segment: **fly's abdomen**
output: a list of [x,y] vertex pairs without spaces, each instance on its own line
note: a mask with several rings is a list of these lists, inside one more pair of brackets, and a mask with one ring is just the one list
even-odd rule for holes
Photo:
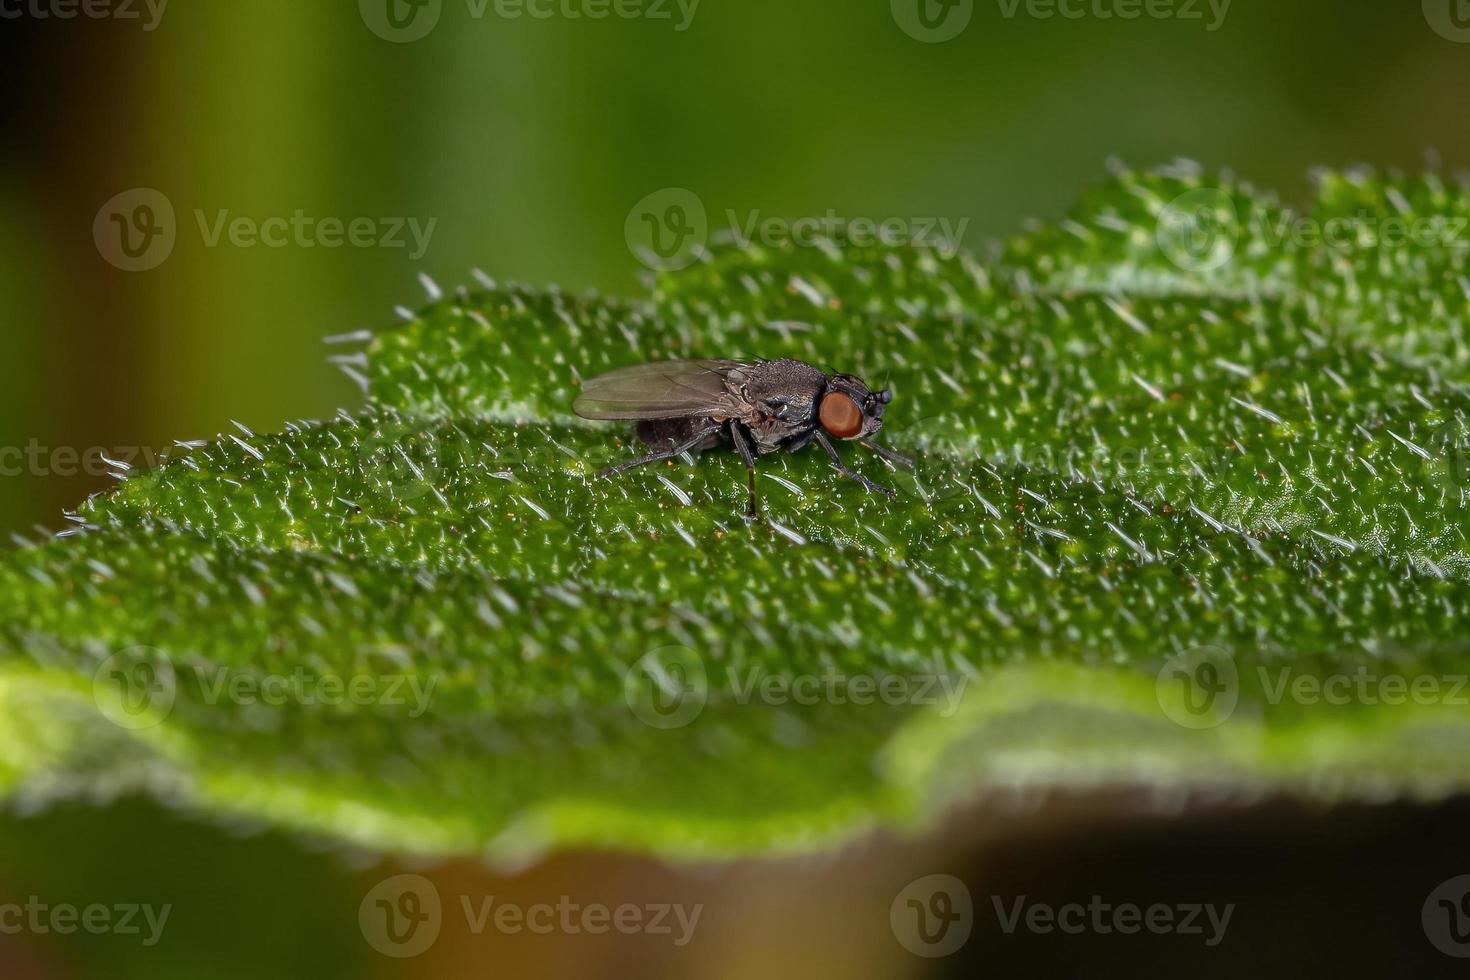
[[638,438],[652,449],[665,450],[686,444],[697,437],[701,432],[706,433],[704,440],[695,446],[696,451],[701,451],[719,446],[727,440],[724,425],[706,417],[685,417],[681,418],[641,420],[636,424],[635,431]]

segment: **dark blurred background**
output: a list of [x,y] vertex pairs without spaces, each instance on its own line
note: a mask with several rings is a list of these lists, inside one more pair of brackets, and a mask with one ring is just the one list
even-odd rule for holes
[[[237,420],[261,432],[359,403],[358,389],[327,362],[322,336],[385,323],[422,296],[418,272],[453,286],[478,266],[497,278],[635,294],[640,268],[624,234],[630,208],[660,188],[689,188],[706,204],[711,222],[811,215],[948,219],[973,248],[1065,210],[1113,157],[1142,166],[1188,156],[1304,200],[1311,167],[1362,162],[1412,170],[1435,158],[1454,171],[1470,162],[1470,9],[1460,0],[1157,1],[1135,20],[1114,16],[1128,0],[1066,0],[1066,6],[974,0],[965,26],[942,44],[920,41],[913,0],[711,0],[659,3],[667,18],[571,17],[597,0],[535,0],[554,16],[506,16],[496,1],[325,0],[155,1],[0,0],[0,213],[0,330],[8,355],[0,399],[0,512],[5,532],[59,526],[61,510],[109,483],[97,458],[136,460],[176,439],[206,437]],[[367,951],[351,917],[369,873],[275,837],[246,842],[137,805],[108,818],[84,812],[4,824],[0,895],[158,893],[192,901],[196,918],[170,938],[175,950],[131,959],[102,942],[8,946],[6,975],[196,975],[199,950],[218,953],[213,975],[249,975],[262,965],[344,977],[399,968]],[[923,967],[832,895],[908,873],[912,850],[872,872],[864,854],[798,872],[738,869],[716,873],[738,899],[712,929],[714,952],[669,974],[737,978],[786,962],[792,976],[883,974]],[[420,251],[408,230],[394,236],[405,245],[246,245],[209,237],[218,220],[292,218],[371,221],[374,239],[402,223],[432,230]],[[600,945],[498,963],[474,945],[437,969],[446,976],[629,975]],[[639,862],[567,857],[514,887],[566,891],[569,880],[609,895],[686,879]],[[824,913],[796,930],[783,903],[816,902]],[[172,251],[120,254],[123,230],[140,246],[173,238]],[[813,958],[803,935],[819,946],[847,943],[848,959]],[[705,884],[658,885],[704,895],[717,889]]]

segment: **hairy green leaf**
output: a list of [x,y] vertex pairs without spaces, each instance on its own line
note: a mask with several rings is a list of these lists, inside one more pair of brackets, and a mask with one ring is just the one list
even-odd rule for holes
[[[1314,798],[1430,797],[1470,786],[1467,497],[1470,396],[1462,385],[1467,281],[1453,230],[1470,208],[1463,188],[1355,174],[1322,176],[1320,204],[1303,219],[1244,185],[1179,168],[1118,176],[1063,221],[1012,240],[994,264],[957,250],[915,245],[718,246],[698,265],[656,276],[650,298],[635,304],[482,282],[446,296],[338,358],[369,392],[365,408],[267,436],[241,430],[180,451],[81,507],[67,536],[12,552],[0,567],[1,691],[13,731],[0,754],[0,790],[22,799],[143,789],[208,813],[263,820],[378,849],[513,855],[581,843],[701,856],[804,850],[878,826],[921,828],[975,793],[1129,785],[1160,794],[1287,791]],[[851,465],[899,491],[891,501],[840,478],[818,451],[760,461],[766,521],[744,520],[744,467],[728,453],[601,478],[600,469],[636,451],[625,428],[581,422],[568,411],[582,379],[620,365],[684,356],[795,356],[893,388],[885,440],[918,459],[912,472],[844,446]]]

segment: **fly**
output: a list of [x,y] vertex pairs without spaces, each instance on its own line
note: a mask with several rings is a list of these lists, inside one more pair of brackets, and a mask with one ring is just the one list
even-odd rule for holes
[[750,515],[759,517],[755,457],[779,451],[794,452],[817,440],[839,472],[871,491],[894,497],[896,493],[847,468],[831,439],[855,441],[891,462],[913,467],[913,461],[873,441],[872,436],[882,427],[884,410],[892,398],[890,390],[871,391],[863,381],[849,374],[828,374],[793,358],[767,361],[686,360],[634,365],[587,379],[572,409],[578,416],[591,420],[634,420],[636,436],[652,451],[603,471],[600,476],[610,477],[639,466],[717,447],[733,446],[748,468]]

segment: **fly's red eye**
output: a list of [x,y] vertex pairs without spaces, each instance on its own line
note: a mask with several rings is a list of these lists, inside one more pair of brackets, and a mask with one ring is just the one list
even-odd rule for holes
[[862,412],[854,400],[845,394],[834,392],[826,395],[821,402],[819,420],[823,428],[836,437],[843,439],[853,438],[861,433],[863,422]]

